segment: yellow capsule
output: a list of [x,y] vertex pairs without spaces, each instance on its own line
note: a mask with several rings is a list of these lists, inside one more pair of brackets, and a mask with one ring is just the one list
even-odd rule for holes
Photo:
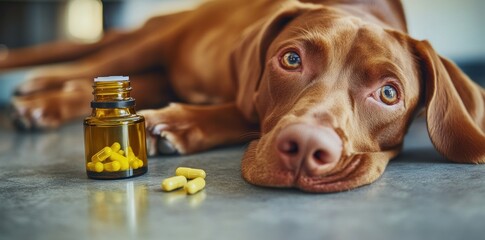
[[205,186],[205,181],[203,178],[199,177],[196,178],[190,181],[185,184],[184,188],[187,193],[190,194],[194,194],[198,192],[204,188]]
[[132,159],[129,163],[130,167],[134,169],[138,169],[139,168],[139,164],[137,160],[135,158],[133,161]]
[[95,163],[94,164],[94,171],[100,173],[98,172],[102,172],[104,170],[104,166],[101,162],[97,162]]
[[114,161],[118,162],[120,166],[120,170],[124,171],[128,169],[129,167],[129,162],[127,158],[117,152],[112,152],[111,156],[108,158],[112,161]]
[[187,179],[183,176],[174,176],[176,177],[171,177],[163,180],[161,186],[161,188],[165,191],[171,191],[178,188],[185,187],[183,186],[187,183]]
[[110,147],[105,147],[91,157],[92,162],[101,162],[105,160],[109,157],[110,157],[113,151],[112,150]]
[[136,158],[136,157],[131,147],[129,146],[127,150],[127,157],[129,161],[137,159]]
[[120,163],[120,170],[125,171],[126,169],[127,171],[129,167],[129,163],[127,159],[126,160],[122,160]]
[[122,155],[120,155],[120,154],[116,152],[112,152],[109,158],[110,158],[111,161],[117,161],[121,163],[123,161],[128,161],[128,159]]
[[121,171],[129,170],[127,169],[130,168],[130,164],[127,157],[125,155],[125,150],[124,152],[121,148],[118,152],[118,154],[122,156],[123,157],[125,158],[123,159],[118,157],[119,161],[121,165]]
[[88,162],[87,165],[87,169],[90,171],[102,172],[104,169],[104,167],[102,163],[100,162],[92,163],[94,162]]
[[180,167],[176,169],[176,175],[179,176],[184,176],[188,179],[193,179],[198,177],[203,178],[207,177],[205,171],[201,169],[189,168],[184,167]]
[[94,171],[95,169],[95,163],[91,162],[88,162],[87,165],[87,169],[91,171]]
[[141,167],[143,167],[144,163],[142,160],[138,159],[137,160],[139,169]]
[[114,162],[105,163],[103,167],[108,171],[111,172],[119,171],[121,167],[120,163],[116,161],[112,161]]
[[120,143],[116,142],[114,142],[111,146],[112,151],[114,152],[118,152],[121,148],[121,147]]

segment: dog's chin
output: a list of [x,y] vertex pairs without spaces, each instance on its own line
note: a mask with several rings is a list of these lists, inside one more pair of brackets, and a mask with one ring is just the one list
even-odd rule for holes
[[298,172],[287,170],[280,164],[276,154],[272,153],[272,146],[265,141],[259,140],[255,140],[250,144],[243,157],[242,164],[242,174],[244,179],[251,184],[268,187],[289,188],[297,188],[306,192],[323,193],[345,191],[358,187],[365,184],[362,178],[366,176],[365,165],[365,157],[362,155],[354,155],[341,159],[341,163],[338,164],[326,174],[319,176],[311,176],[307,175],[303,172]]

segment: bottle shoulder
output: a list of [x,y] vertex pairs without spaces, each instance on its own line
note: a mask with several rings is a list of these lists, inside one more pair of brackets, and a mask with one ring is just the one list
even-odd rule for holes
[[93,116],[89,116],[84,119],[84,125],[105,125],[109,126],[118,125],[127,125],[139,123],[144,122],[145,120],[143,116],[136,114],[129,114],[131,115],[123,116],[107,116],[101,117]]

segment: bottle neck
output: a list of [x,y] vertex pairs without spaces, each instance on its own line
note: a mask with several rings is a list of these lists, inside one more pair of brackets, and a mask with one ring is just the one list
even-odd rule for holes
[[135,101],[130,95],[131,88],[130,81],[100,81],[98,82],[94,82],[93,89],[94,100],[91,102],[91,106],[93,109],[92,115],[98,117],[111,117],[124,116],[128,115],[135,114]]
[[131,101],[134,99],[130,97],[130,92],[132,89],[130,85],[130,81],[104,81],[102,82],[94,82],[93,88],[94,102],[110,102],[127,101]]

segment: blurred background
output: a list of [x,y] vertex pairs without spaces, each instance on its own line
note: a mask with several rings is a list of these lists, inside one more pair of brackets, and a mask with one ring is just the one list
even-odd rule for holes
[[[93,42],[100,38],[104,32],[112,28],[119,28],[130,29],[138,27],[147,19],[152,16],[195,7],[205,0],[0,0],[0,59],[2,50],[18,48],[60,39],[65,39],[82,42]],[[485,0],[403,0],[411,36],[420,39],[428,39],[439,53],[455,61],[475,80],[481,83],[485,81]],[[0,105],[5,105],[9,99],[14,86],[24,79],[25,71],[20,70],[5,72],[0,72]]]

